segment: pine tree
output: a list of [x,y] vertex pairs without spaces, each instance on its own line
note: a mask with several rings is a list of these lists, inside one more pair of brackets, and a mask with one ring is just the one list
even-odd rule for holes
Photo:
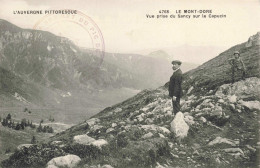
[[36,139],[34,135],[31,140],[31,144],[36,144]]
[[7,126],[7,121],[4,117],[2,124],[3,126]]
[[44,125],[42,132],[46,133],[47,129],[46,125],[45,127]]
[[22,130],[23,129],[24,131],[24,127],[25,128],[23,124],[20,124]]
[[52,127],[50,127],[48,133],[53,133],[54,131]]
[[27,112],[29,110],[26,108],[25,107],[24,112]]
[[15,128],[15,130],[20,130],[21,128],[21,126],[18,121]]
[[40,124],[38,128],[37,127],[37,132],[42,132],[42,128],[43,130],[41,123]]
[[50,114],[49,119],[49,121],[54,122],[55,120]]
[[13,120],[11,124],[12,129],[15,129],[16,126]]
[[30,125],[30,127],[33,129],[37,127],[32,123],[32,122],[31,120]]
[[24,128],[25,127],[27,126],[26,119],[24,117],[21,122],[21,126],[22,124]]
[[12,125],[10,124],[12,124],[11,120],[7,120],[7,125],[10,129]]
[[7,120],[11,120],[11,114],[9,113],[6,118]]

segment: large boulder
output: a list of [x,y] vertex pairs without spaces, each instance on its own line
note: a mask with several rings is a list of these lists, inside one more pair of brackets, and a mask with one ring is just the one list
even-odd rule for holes
[[106,131],[106,133],[114,132],[116,130],[113,128],[108,128]]
[[260,102],[258,101],[246,101],[240,100],[239,103],[244,106],[250,109],[251,110],[260,110]]
[[234,103],[239,100],[242,99],[248,99],[250,100],[259,99],[260,91],[260,79],[256,77],[250,77],[252,78],[248,78],[245,80],[241,80],[237,82],[236,81],[233,85],[227,84],[223,84],[225,85],[220,86],[215,95],[224,98],[226,97],[230,102]]
[[170,132],[167,128],[160,126],[156,129],[159,131],[166,134],[170,134]]
[[167,134],[171,133],[170,132],[167,128],[160,126],[158,126],[153,124],[151,125],[141,125],[141,128],[145,130],[146,131],[152,131],[159,132]]
[[100,168],[114,168],[110,165],[104,165]]
[[224,144],[222,143],[227,144],[228,144],[232,146],[234,146],[239,145],[239,141],[235,141],[230,139],[220,137],[216,137],[213,141],[209,142],[209,144],[207,145],[212,146],[218,144]]
[[189,115],[185,115],[184,118],[185,122],[190,126],[194,124],[195,124],[194,119],[193,117]]
[[113,111],[116,113],[118,113],[122,111],[122,108],[117,108]]
[[88,125],[91,127],[98,123],[99,121],[100,123],[100,119],[96,118],[92,118],[88,120],[87,121]]
[[221,117],[223,114],[222,107],[217,105],[216,107],[215,105],[215,107],[210,114],[212,116]]
[[153,133],[149,132],[150,133],[147,133],[141,137],[144,139],[148,139],[152,137],[153,135]]
[[182,112],[178,112],[175,117],[173,121],[171,123],[171,131],[175,133],[176,137],[182,139],[187,136],[189,128],[189,127],[186,122],[185,122],[183,113]]
[[95,140],[94,138],[87,136],[89,135],[84,134],[82,135],[80,135],[74,136],[74,142],[79,143],[77,144],[88,145],[92,145],[97,147],[100,148],[103,146],[108,144],[108,142],[106,140],[102,139]]
[[231,155],[235,156],[235,158],[244,157],[245,155],[243,151],[239,148],[228,148],[223,150],[225,151],[225,152]]
[[99,139],[97,140],[96,140],[92,142],[91,141],[91,145],[93,145],[99,148],[101,148],[103,146],[108,144],[109,143],[105,140],[103,139]]
[[234,103],[237,101],[237,96],[235,95],[230,96],[228,98],[229,102]]
[[81,161],[80,157],[77,157],[79,156],[69,154],[69,155],[57,157],[50,160],[47,164],[47,168],[64,168],[62,167],[72,168],[76,167],[79,162]]
[[94,141],[95,141],[95,139],[91,137],[90,137],[86,134],[82,134],[84,135],[80,135],[74,136],[73,140],[75,140],[73,141],[79,144],[88,145]]

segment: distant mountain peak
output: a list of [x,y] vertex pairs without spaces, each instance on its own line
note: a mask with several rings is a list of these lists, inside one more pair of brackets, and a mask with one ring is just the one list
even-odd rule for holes
[[149,57],[159,58],[169,60],[171,59],[171,57],[168,53],[163,50],[156,50],[158,51],[154,51],[148,54]]

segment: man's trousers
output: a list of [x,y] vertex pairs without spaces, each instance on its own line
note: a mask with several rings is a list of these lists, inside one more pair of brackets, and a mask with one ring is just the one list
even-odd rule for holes
[[177,96],[176,101],[173,101],[172,99],[173,110],[173,114],[177,115],[176,114],[180,111],[180,97],[179,99]]

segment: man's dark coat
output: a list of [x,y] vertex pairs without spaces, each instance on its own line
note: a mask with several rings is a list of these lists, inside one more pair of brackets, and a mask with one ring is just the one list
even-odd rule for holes
[[181,83],[182,85],[182,72],[179,68],[178,70],[174,72],[170,79],[169,88],[169,96],[171,97],[175,96],[175,97],[179,98],[183,95],[182,88]]

